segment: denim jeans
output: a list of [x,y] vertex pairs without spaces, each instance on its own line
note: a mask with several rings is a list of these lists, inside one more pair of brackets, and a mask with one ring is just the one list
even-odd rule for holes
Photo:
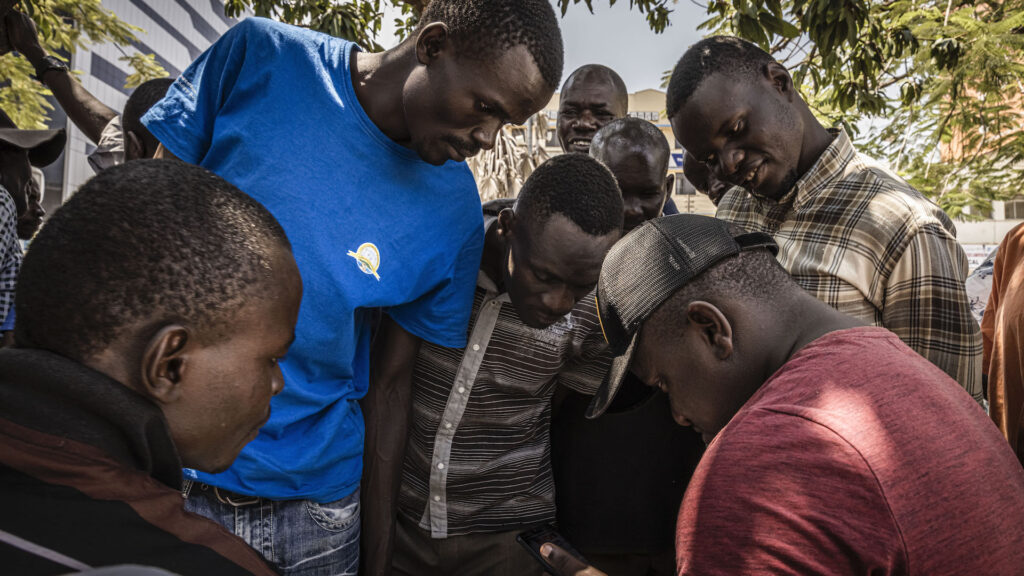
[[285,576],[355,576],[358,570],[360,526],[359,491],[337,501],[321,504],[306,500],[277,501],[226,494],[212,486],[186,481],[186,510],[214,520],[244,540]]

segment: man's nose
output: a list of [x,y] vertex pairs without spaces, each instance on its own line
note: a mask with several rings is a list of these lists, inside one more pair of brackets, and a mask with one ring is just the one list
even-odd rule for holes
[[276,396],[278,394],[283,390],[284,384],[283,373],[281,369],[279,363],[275,368],[274,373],[272,377],[271,388],[272,395]]
[[569,313],[575,305],[576,301],[573,293],[567,286],[563,286],[557,289],[551,290],[545,293],[542,298],[542,303],[553,315],[562,316]]
[[501,129],[501,122],[492,122],[480,127],[473,131],[472,138],[476,145],[483,150],[490,150],[494,147],[497,136]]
[[736,176],[735,174],[744,158],[743,152],[738,149],[725,149],[719,155],[718,172],[724,180]]
[[578,117],[576,122],[577,128],[587,128],[596,130],[597,126],[597,121],[595,116],[588,110],[584,110]]

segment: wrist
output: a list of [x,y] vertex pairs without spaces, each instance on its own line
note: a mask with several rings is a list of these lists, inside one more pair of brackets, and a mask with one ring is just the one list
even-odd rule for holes
[[68,66],[55,57],[47,55],[40,58],[37,62],[33,63],[35,70],[35,79],[45,84],[45,77],[48,73],[55,72],[67,73],[69,70]]

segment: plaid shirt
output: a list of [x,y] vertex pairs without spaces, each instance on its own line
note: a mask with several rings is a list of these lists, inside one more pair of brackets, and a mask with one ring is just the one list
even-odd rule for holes
[[971,313],[964,282],[969,268],[965,253],[956,240],[954,225],[944,212],[900,178],[868,157],[857,153],[845,131],[832,131],[836,138],[809,171],[778,202],[759,197],[737,187],[725,193],[716,216],[748,229],[770,233],[780,245],[779,260],[796,282],[820,300],[849,315],[896,333],[906,344],[954,378],[977,400],[981,402],[981,338],[979,328]]
[[20,270],[22,258],[22,249],[17,234],[17,223],[18,217],[15,203],[12,197],[4,187],[0,185],[0,323],[2,325],[13,308],[17,276]]
[[464,349],[445,348],[423,341],[413,374],[413,411],[398,510],[436,538],[508,530],[555,520],[554,488],[550,456],[550,424],[552,396],[557,382],[584,394],[594,394],[612,363],[597,321],[594,297],[584,297],[568,315],[546,329],[529,328],[519,318],[506,293],[499,293],[493,281],[481,272],[474,300],[467,345]]

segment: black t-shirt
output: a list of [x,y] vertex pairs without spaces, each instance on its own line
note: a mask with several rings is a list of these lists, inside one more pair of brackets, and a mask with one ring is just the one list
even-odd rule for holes
[[691,428],[680,426],[672,419],[667,395],[644,384],[629,374],[608,412],[596,419],[588,420],[583,416],[591,398],[573,391],[559,405],[551,422],[552,462],[556,486],[556,506],[559,531],[583,554],[653,554],[673,548],[677,514],[684,491],[704,449],[703,441]]

